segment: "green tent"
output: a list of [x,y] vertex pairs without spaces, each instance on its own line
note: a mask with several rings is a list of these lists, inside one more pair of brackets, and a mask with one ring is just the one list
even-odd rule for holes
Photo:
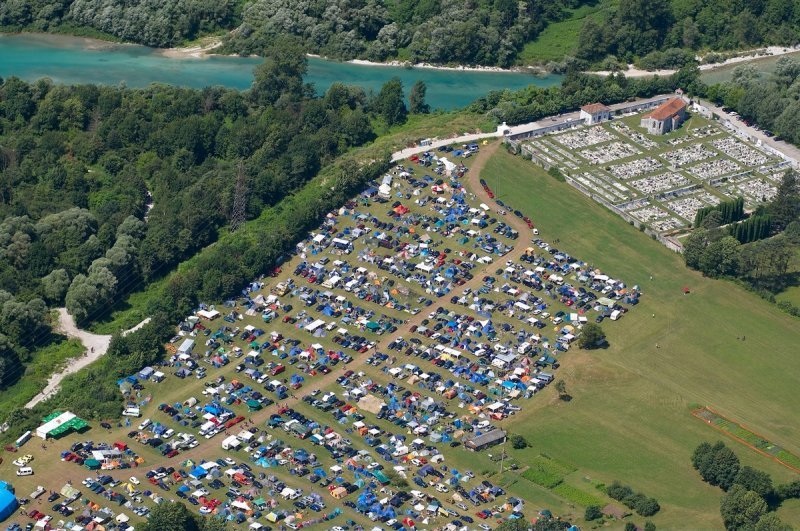
[[97,470],[100,468],[101,464],[98,460],[94,459],[88,459],[84,461],[84,466],[91,470]]
[[379,329],[379,324],[375,322],[371,321],[370,321],[366,323],[366,328],[373,331]]
[[262,408],[262,404],[258,401],[253,399],[250,399],[245,402],[251,411],[257,411],[261,409]]

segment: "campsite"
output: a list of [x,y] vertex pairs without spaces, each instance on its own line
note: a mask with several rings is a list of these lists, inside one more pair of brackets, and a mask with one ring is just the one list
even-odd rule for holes
[[[783,338],[795,333],[788,318],[755,298],[684,270],[674,255],[573,189],[495,145],[456,146],[405,161],[326,218],[271,275],[254,280],[228,301],[209,301],[177,324],[164,364],[145,368],[118,382],[130,401],[120,417],[40,444],[35,438],[19,448],[33,455],[34,476],[13,478],[19,498],[37,486],[74,495],[67,478],[81,495],[58,510],[29,503],[24,509],[65,521],[78,515],[102,520],[107,529],[144,518],[153,505],[169,499],[183,499],[193,511],[228,518],[232,528],[359,526],[393,528],[494,525],[508,518],[536,519],[550,513],[580,523],[586,504],[611,501],[596,485],[621,478],[658,497],[665,509],[653,520],[667,528],[688,521],[717,525],[714,493],[701,491],[685,463],[693,445],[714,435],[688,413],[692,403],[712,404],[793,449],[791,382],[797,373]],[[545,454],[559,461],[560,487],[550,489],[526,478],[521,470]],[[721,337],[739,327],[770,351],[776,362],[754,364],[745,347]],[[583,325],[600,321],[609,339],[609,348],[587,352],[575,346]],[[711,327],[729,355],[703,350],[690,343]],[[790,475],[775,464],[742,452],[743,459],[783,479]],[[715,302],[732,297],[759,319],[755,323],[733,308],[720,308]],[[523,435],[531,446],[517,451],[504,443],[511,432]],[[551,383],[566,380],[572,401],[559,401]],[[800,507],[787,505],[780,514],[789,522]],[[772,397],[776,408],[764,410],[762,395]],[[536,191],[522,196],[507,191],[526,187]],[[737,390],[708,382],[737,382]],[[14,468],[2,463],[3,478]],[[34,521],[18,512],[20,524]]]

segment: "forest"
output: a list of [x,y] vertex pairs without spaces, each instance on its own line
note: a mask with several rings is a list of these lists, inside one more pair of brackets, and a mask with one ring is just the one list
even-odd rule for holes
[[623,0],[601,20],[587,18],[581,30],[576,57],[592,64],[610,56],[627,64],[640,57],[649,67],[660,68],[682,67],[687,58],[680,50],[702,51],[745,50],[767,45],[793,45],[800,41],[800,2],[793,0],[733,1],[707,0]]
[[264,55],[277,39],[291,36],[301,41],[304,51],[337,59],[395,60],[441,64],[481,65],[509,67],[521,64],[520,54],[527,44],[533,43],[551,23],[567,20],[578,7],[599,5],[605,15],[586,16],[572,57],[563,57],[561,63],[584,69],[593,66],[636,62],[646,68],[679,68],[693,61],[695,53],[747,49],[768,45],[792,45],[800,42],[800,2],[796,0],[727,1],[715,0],[525,0],[245,0],[146,0],[139,2],[116,0],[6,0],[0,4],[0,27],[6,31],[46,31],[75,33],[116,39],[158,47],[173,47],[205,35],[224,35],[222,52]]
[[775,70],[770,74],[761,73],[751,65],[741,65],[734,70],[731,81],[709,86],[702,94],[710,100],[738,112],[745,121],[754,123],[796,145],[800,145],[800,61],[790,57],[781,57],[776,64]]
[[[362,89],[335,84],[320,98],[302,80],[307,63],[301,48],[287,42],[257,68],[251,90],[243,92],[214,88],[191,90],[159,85],[140,90],[88,85],[62,86],[43,80],[30,84],[15,78],[0,81],[0,390],[15,382],[30,351],[46,344],[50,335],[49,308],[65,306],[81,326],[105,316],[117,301],[167,275],[180,263],[215,241],[208,263],[198,270],[204,276],[182,291],[181,297],[218,299],[236,292],[244,282],[270,268],[287,248],[322,212],[319,205],[340,204],[352,190],[349,179],[360,182],[374,171],[373,166],[333,164],[341,154],[374,138],[373,125],[383,127],[404,121],[408,112],[401,82],[394,78],[376,95],[367,96]],[[246,197],[244,216],[237,223],[268,213],[272,230],[268,237],[240,232],[232,240],[221,239],[232,220],[235,193]],[[301,204],[303,188],[324,168],[321,175],[342,181],[336,193]],[[424,85],[412,87],[415,112],[426,112]],[[294,204],[295,212],[280,232],[278,213]]]
[[628,78],[621,74],[612,75],[604,77],[573,72],[566,75],[559,86],[543,88],[532,85],[519,91],[493,91],[471,104],[468,109],[474,112],[487,113],[498,121],[513,125],[534,121],[576,109],[585,104],[601,101],[607,104],[616,103],[637,97],[650,97],[658,94],[669,93],[678,88],[683,88],[692,91],[698,90],[702,85],[698,80],[698,69],[690,66],[683,69],[668,77]]

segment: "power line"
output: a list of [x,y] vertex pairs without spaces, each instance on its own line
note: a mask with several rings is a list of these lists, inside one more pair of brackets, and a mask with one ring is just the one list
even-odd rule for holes
[[237,168],[237,176],[234,194],[234,199],[229,228],[230,232],[235,232],[245,220],[246,207],[247,205],[248,193],[243,161],[240,159]]

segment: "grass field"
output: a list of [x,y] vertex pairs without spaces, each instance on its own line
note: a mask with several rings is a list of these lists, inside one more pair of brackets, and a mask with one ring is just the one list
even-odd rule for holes
[[573,55],[578,43],[580,31],[587,17],[591,17],[599,20],[616,4],[616,0],[600,0],[592,5],[584,5],[576,9],[568,10],[570,14],[565,20],[549,24],[535,41],[527,43],[519,55],[518,62],[523,65],[540,64],[550,61],[561,61],[565,56]]
[[5,418],[13,410],[24,405],[44,388],[50,375],[63,366],[66,360],[83,354],[83,348],[79,341],[61,337],[48,346],[35,351],[30,362],[26,366],[24,375],[18,382],[0,393],[0,417]]
[[[712,84],[731,81],[735,68],[741,64],[731,64],[708,71],[702,73],[700,79],[707,84]],[[751,65],[764,74],[769,74],[775,71],[778,60],[782,57],[790,57],[796,60],[800,58],[800,51],[779,56],[770,56],[751,60],[746,62],[747,65]]]
[[[704,404],[739,421],[793,452],[799,451],[800,421],[796,404],[796,383],[800,375],[800,362],[795,353],[800,334],[799,322],[763,300],[726,282],[711,280],[685,268],[682,259],[567,185],[557,181],[529,162],[500,151],[487,165],[483,176],[499,195],[532,218],[546,240],[560,239],[559,248],[578,256],[593,257],[597,266],[641,286],[645,295],[636,311],[625,317],[625,326],[609,329],[610,349],[593,353],[569,352],[560,373],[573,400],[565,404],[554,397],[536,402],[527,422],[518,426],[533,447],[512,453],[521,463],[543,453],[578,466],[582,475],[607,484],[616,478],[658,499],[664,509],[652,520],[660,527],[673,528],[691,522],[692,527],[721,527],[718,510],[721,492],[702,483],[688,462],[696,444],[725,437],[690,416],[691,405]],[[783,467],[745,447],[728,441],[744,462],[770,472],[778,483],[795,477]],[[800,519],[800,504],[788,504],[779,513],[787,522]],[[690,287],[690,295],[682,295],[682,286]],[[525,193],[502,193],[508,190],[525,190]]]

